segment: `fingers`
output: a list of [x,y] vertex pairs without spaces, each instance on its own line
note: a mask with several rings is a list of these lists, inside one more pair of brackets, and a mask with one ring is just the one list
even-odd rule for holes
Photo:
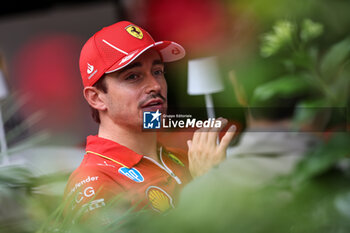
[[215,143],[217,142],[217,138],[220,131],[225,127],[228,122],[228,120],[224,118],[221,117],[217,119],[217,121],[221,121],[221,125],[220,128],[216,128],[214,127],[210,128],[209,132],[208,141],[210,143]]
[[188,151],[189,167],[191,173],[193,177],[195,177],[203,174],[210,170],[212,167],[218,164],[226,158],[226,150],[236,131],[236,128],[233,124],[227,131],[222,139],[220,144],[218,146],[216,141],[219,132],[225,127],[227,123],[226,119],[220,118],[222,119],[216,119],[222,122],[219,128],[202,128],[197,130],[194,134],[192,140],[187,140]]
[[196,145],[202,145],[207,143],[208,133],[208,129],[203,127],[204,128],[197,129],[194,134],[192,140],[193,144]]
[[191,148],[192,144],[192,141],[191,140],[187,140],[188,152],[189,161],[193,160],[192,159],[192,155],[191,151],[192,147]]
[[203,127],[195,131],[192,140],[193,145],[202,145],[200,146],[209,145],[207,144],[216,146],[217,142],[218,135],[221,130],[227,125],[228,121],[228,120],[221,117],[215,120],[221,122],[219,129],[218,127],[208,127],[210,128]]
[[235,125],[231,125],[230,127],[221,140],[221,141],[219,145],[219,150],[222,151],[226,151],[227,148],[232,139],[236,132],[236,127]]
[[189,150],[190,150],[192,143],[192,141],[191,140],[187,140],[187,145]]
[[[215,121],[220,121],[221,123],[219,128],[213,127],[206,128],[204,127],[201,128],[196,130],[193,135],[192,142],[191,140],[191,145],[193,145],[201,147],[210,145],[211,146],[215,147],[217,146],[218,136],[221,130],[226,126],[228,122],[225,118],[220,117]],[[226,146],[226,148],[234,136],[235,130],[235,126],[231,126],[230,129],[225,135],[222,139],[223,141],[224,139],[223,145],[222,147]]]

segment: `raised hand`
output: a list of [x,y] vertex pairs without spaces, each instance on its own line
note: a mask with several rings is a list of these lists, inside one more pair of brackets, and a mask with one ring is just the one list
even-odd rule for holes
[[193,178],[202,175],[210,170],[212,167],[217,165],[226,158],[226,150],[236,131],[235,125],[231,126],[222,138],[220,143],[217,143],[218,134],[226,125],[228,121],[223,118],[218,118],[222,123],[220,128],[201,128],[195,131],[192,140],[187,141],[188,148],[189,167],[191,174]]

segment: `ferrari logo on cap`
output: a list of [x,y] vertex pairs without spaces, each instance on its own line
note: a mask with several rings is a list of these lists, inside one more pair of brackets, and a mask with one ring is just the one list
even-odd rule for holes
[[128,33],[134,37],[139,38],[137,39],[141,39],[143,38],[143,34],[140,28],[136,26],[132,25],[130,25],[125,28],[125,29]]

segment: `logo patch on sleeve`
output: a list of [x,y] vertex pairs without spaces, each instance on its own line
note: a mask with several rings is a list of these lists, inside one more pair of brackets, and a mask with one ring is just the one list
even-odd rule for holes
[[118,172],[123,175],[124,175],[130,179],[136,182],[140,183],[144,181],[144,178],[140,172],[135,168],[132,168],[122,167],[118,169]]
[[173,202],[171,196],[168,194],[162,189],[156,186],[149,186],[146,191],[146,195],[153,209],[159,212],[164,212],[170,209],[170,208],[174,208]]

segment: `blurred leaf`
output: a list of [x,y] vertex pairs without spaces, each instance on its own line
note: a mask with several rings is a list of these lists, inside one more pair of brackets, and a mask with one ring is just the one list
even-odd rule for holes
[[246,107],[248,106],[248,102],[246,93],[244,88],[241,83],[238,82],[236,75],[233,69],[229,73],[229,77],[234,90],[234,91],[237,101],[241,106]]
[[304,19],[306,20],[303,20],[301,27],[300,37],[303,42],[308,42],[313,39],[319,37],[323,32],[323,25],[312,21],[313,20],[308,19]]
[[317,175],[318,175],[326,171],[335,165],[340,159],[345,158],[350,156],[350,134],[346,133],[335,133],[331,139],[328,142],[321,145],[317,148],[305,156],[305,159],[300,162],[297,166],[293,174],[294,180],[298,182],[306,181]]
[[314,62],[314,65],[317,65],[317,62],[319,51],[317,47],[312,46],[307,50],[309,51],[307,51],[310,57]]
[[343,40],[332,46],[328,52],[326,53],[321,62],[320,68],[322,76],[328,81],[336,79],[340,70],[350,55],[350,38],[347,38]]
[[17,152],[25,150],[25,149],[33,147],[33,146],[46,141],[50,137],[50,133],[45,131],[41,131],[37,133],[32,135],[30,138],[25,138],[27,139],[23,140],[10,148],[8,151],[9,155],[13,154],[17,153]]
[[18,113],[20,109],[28,103],[28,99],[27,97],[22,95],[22,96],[11,93],[4,101],[1,107],[6,110],[2,112],[4,122],[6,122],[16,114]]
[[0,167],[0,183],[3,184],[7,184],[11,186],[17,186],[26,185],[31,182],[32,174],[27,168],[17,165],[7,165],[9,166],[4,166]]
[[313,58],[314,59],[308,52],[304,51],[298,51],[294,53],[291,56],[292,61],[295,66],[298,67],[305,69],[309,69],[312,68],[314,62]]
[[350,192],[346,192],[348,193],[343,193],[338,195],[335,200],[334,203],[338,211],[349,219],[350,219]]
[[267,105],[274,106],[275,101],[280,98],[293,98],[304,94],[310,92],[310,86],[308,81],[301,75],[286,75],[288,76],[283,76],[272,81],[266,83],[256,88],[253,94],[252,101],[252,106],[269,106]]
[[[317,117],[318,116],[323,114],[324,115],[328,118],[329,113],[327,108],[325,108],[329,106],[327,99],[311,99],[313,100],[308,100],[300,101],[296,107],[295,112],[293,118],[293,122],[297,128],[314,125],[313,124],[314,122]],[[318,125],[318,127],[323,127],[323,125]]]
[[296,71],[296,67],[292,59],[288,58],[286,60],[285,58],[282,62],[282,63],[287,71],[287,72],[292,73],[294,73]]
[[332,93],[336,94],[335,95],[335,100],[333,104],[334,105],[342,107],[346,106],[346,105],[349,100],[350,80],[350,72],[343,72],[345,73],[340,74],[330,88]]
[[294,34],[296,30],[296,26],[290,22],[286,20],[277,21],[273,28],[273,31],[267,33],[262,37],[261,54],[264,57],[268,57],[277,53],[288,46],[291,46],[293,41],[293,34]]
[[7,141],[10,141],[15,139],[20,136],[23,132],[25,132],[31,128],[43,119],[45,115],[43,111],[38,111],[25,118],[23,121],[16,125],[11,129],[7,132],[6,137]]

